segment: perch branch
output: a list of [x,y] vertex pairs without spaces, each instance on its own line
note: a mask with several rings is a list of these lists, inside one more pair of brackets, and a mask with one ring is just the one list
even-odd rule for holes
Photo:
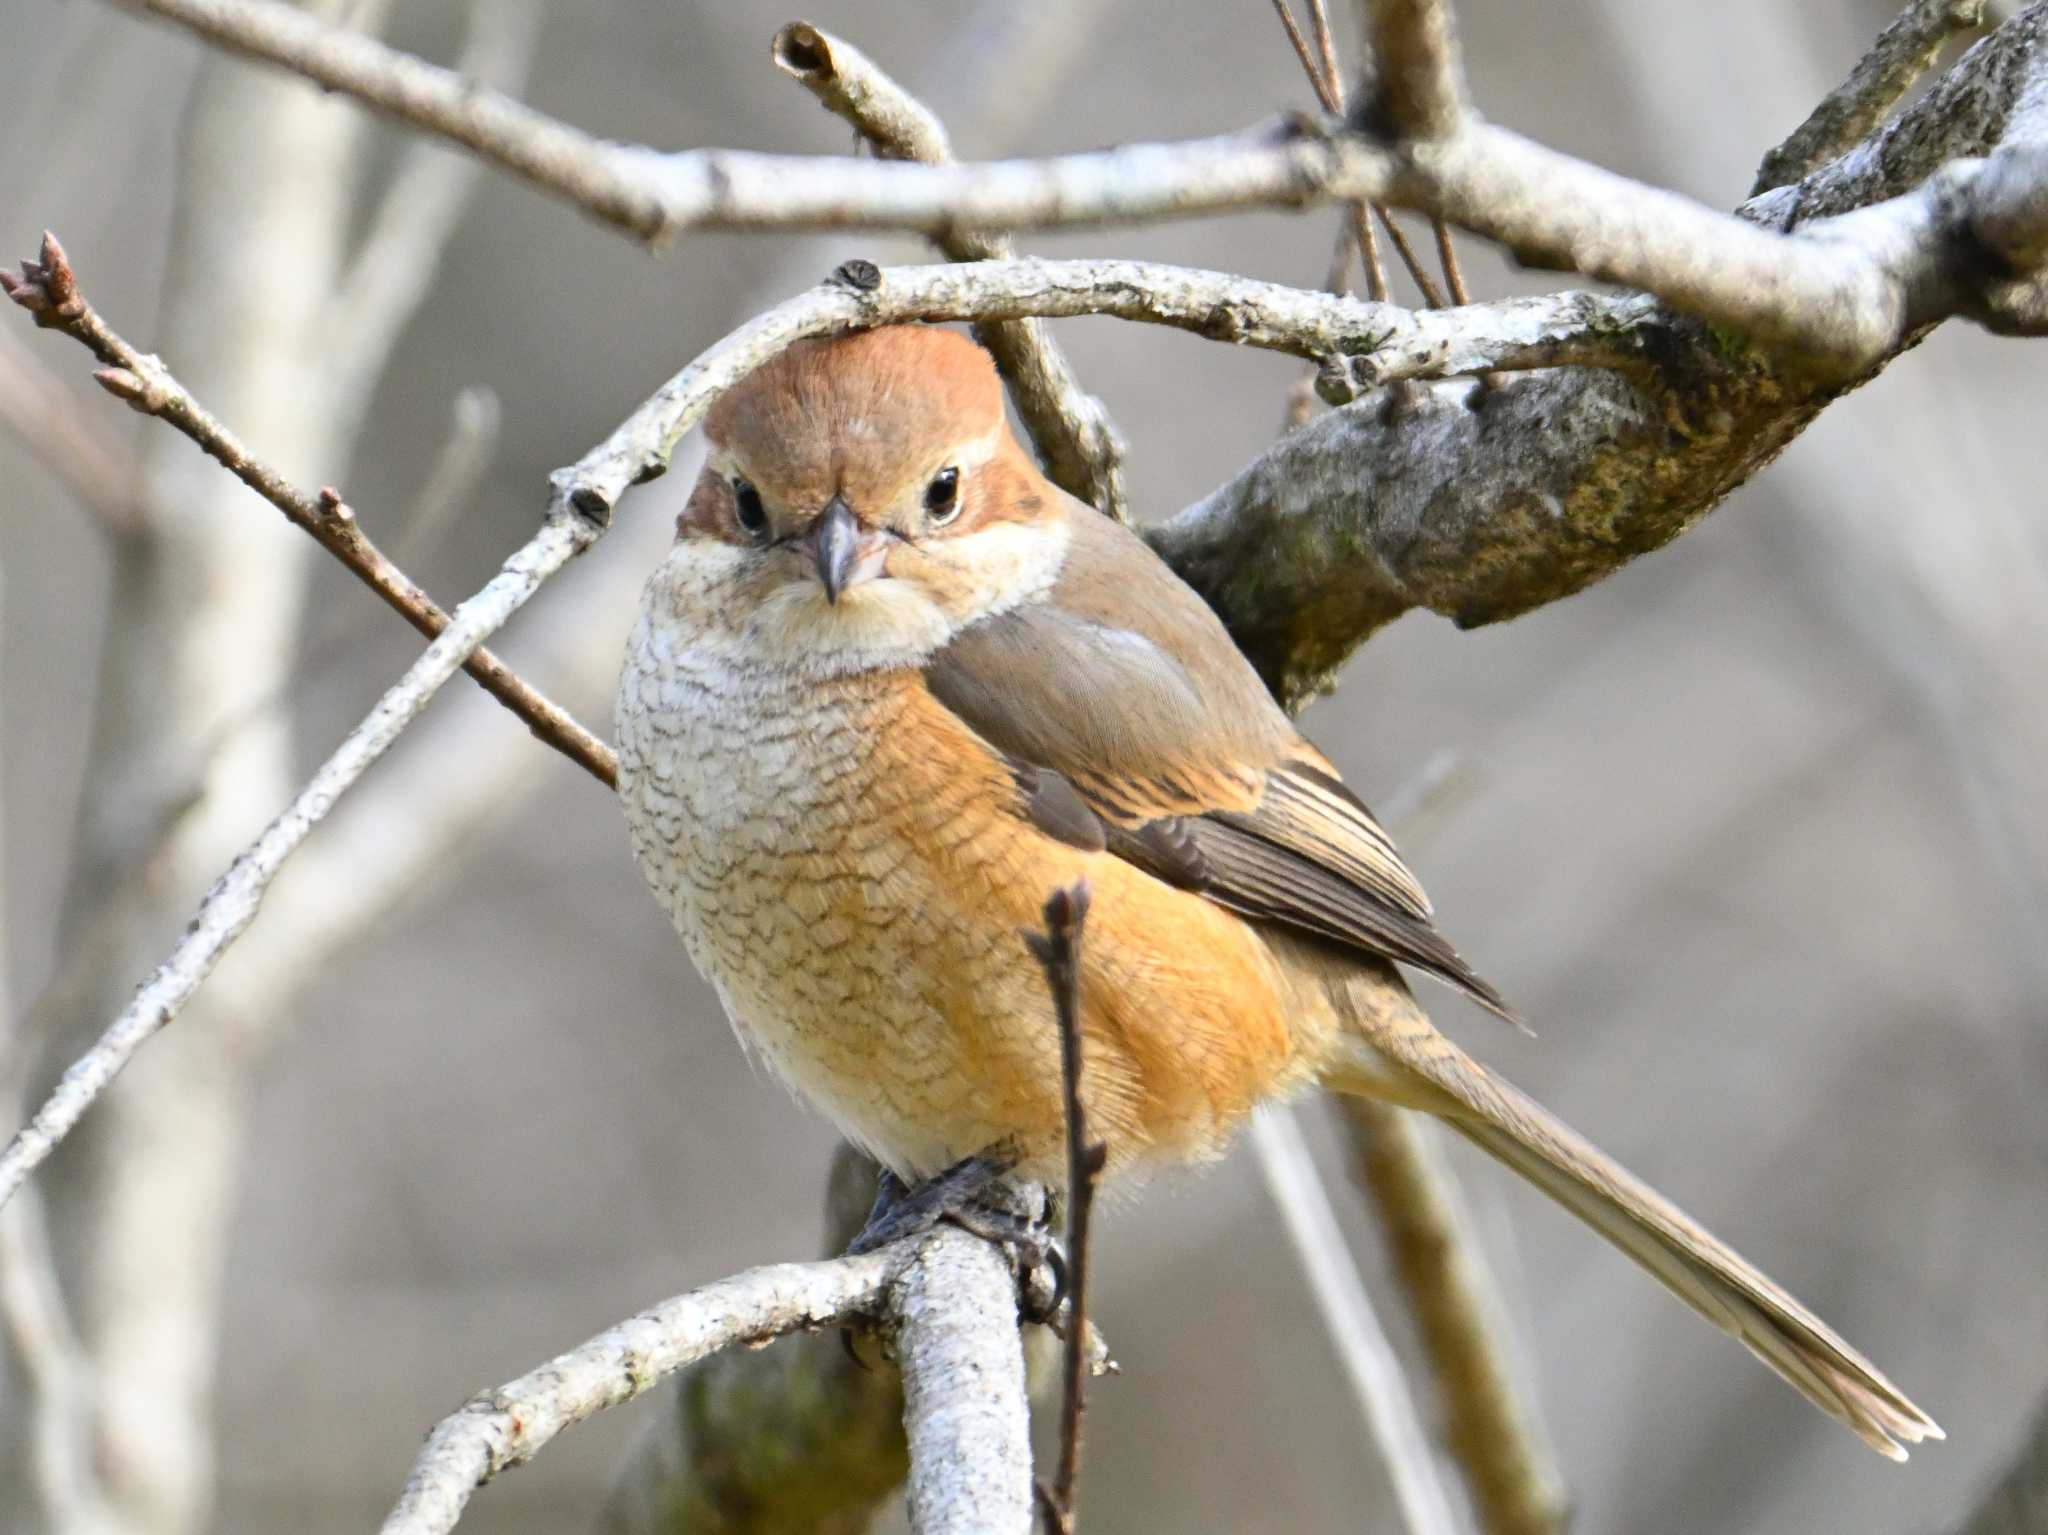
[[208,892],[182,939],[95,1044],[67,1070],[42,1107],[0,1154],[0,1204],[4,1204],[65,1136],[147,1039],[174,1019],[230,945],[253,922],[272,877],[344,793],[384,753],[485,636],[497,629],[555,572],[597,537],[598,529],[579,517],[556,511],[487,586],[459,608],[440,635],[377,704],[278,817]]
[[[1101,401],[1083,389],[1059,347],[1039,320],[988,321],[973,328],[977,340],[990,351],[1008,384],[1017,410],[1051,480],[1121,523],[1130,520],[1122,470],[1125,446]],[[771,48],[777,66],[812,92],[833,113],[855,127],[883,158],[941,165],[953,161],[949,137],[937,117],[856,48],[821,29],[799,22],[783,27]],[[1008,260],[1015,254],[1011,241],[1001,236],[950,227],[933,241],[950,261]]]
[[[363,533],[352,511],[331,488],[310,497],[269,464],[254,456],[225,425],[209,413],[156,357],[143,354],[109,328],[80,292],[65,252],[53,234],[45,234],[39,261],[24,262],[19,275],[0,269],[0,288],[45,327],[57,330],[86,346],[105,366],[94,376],[102,387],[137,410],[175,427],[313,538],[421,633],[432,639],[446,628],[449,616]],[[616,765],[608,746],[483,649],[468,657],[463,668],[543,740],[608,785],[616,784]]]
[[1034,1507],[1024,1358],[1017,1320],[1017,1283],[1006,1258],[991,1244],[954,1227],[941,1226],[919,1243],[890,1290],[891,1333],[903,1380],[910,1466],[906,1495],[913,1535],[1029,1535]]
[[1565,1489],[1510,1365],[1511,1356],[1490,1285],[1476,1266],[1472,1237],[1460,1217],[1439,1149],[1428,1140],[1432,1128],[1407,1109],[1347,1097],[1336,1102],[1350,1142],[1353,1176],[1376,1212],[1396,1275],[1408,1297],[1445,1413],[1447,1445],[1464,1475],[1480,1525],[1489,1535],[1557,1535],[1569,1513]]
[[788,1334],[867,1321],[882,1313],[907,1270],[923,1255],[923,1242],[905,1242],[868,1255],[807,1264],[784,1264],[754,1269],[662,1303],[493,1391],[480,1394],[434,1428],[382,1530],[383,1535],[440,1535],[454,1528],[472,1494],[499,1472],[527,1461],[567,1428],[642,1394],[677,1370],[724,1348],[762,1343]]
[[1885,27],[1843,84],[1834,89],[1792,133],[1764,156],[1749,196],[1754,197],[1800,179],[1870,135],[1936,59],[1943,45],[1957,33],[1983,25],[1985,0],[1913,0],[1895,20]]
[[1459,1528],[1438,1473],[1434,1452],[1406,1378],[1358,1274],[1308,1147],[1290,1108],[1278,1104],[1257,1111],[1251,1123],[1261,1171],[1285,1221],[1363,1419],[1388,1476],[1406,1535],[1455,1535]]
[[[1443,134],[1389,145],[1365,131],[1299,121],[1222,137],[1030,160],[948,165],[700,150],[669,154],[600,142],[449,72],[270,0],[117,0],[181,24],[232,50],[281,65],[475,151],[497,165],[649,239],[693,228],[851,227],[917,229],[1057,227],[1337,201],[1401,203],[1500,241],[1523,257],[1646,291],[1761,342],[1800,352],[1839,378],[1853,377],[1887,356],[1913,327],[1971,307],[1953,285],[1983,249],[1971,231],[1975,194],[1990,190],[2026,209],[2048,196],[2048,169],[2028,160],[2001,183],[1961,164],[1938,186],[1816,238],[1774,236],[1676,194],[1634,183],[1470,118]],[[1442,115],[1444,66],[1431,55],[1433,5],[1388,2],[1391,16],[1414,15],[1412,61],[1395,96],[1432,123]],[[2039,4],[2000,30],[2039,29]],[[2015,312],[2007,328],[2032,328],[2037,316]]]
[[1067,1331],[1063,1360],[1059,1458],[1054,1479],[1038,1491],[1054,1535],[1071,1535],[1074,1525],[1087,1377],[1090,1373],[1088,1293],[1090,1236],[1096,1186],[1107,1160],[1107,1144],[1090,1140],[1082,1092],[1082,1040],[1079,1017],[1080,956],[1089,904],[1089,890],[1085,881],[1054,893],[1043,908],[1044,932],[1026,934],[1027,943],[1044,970],[1053,1001],[1059,1037],[1066,1130]]

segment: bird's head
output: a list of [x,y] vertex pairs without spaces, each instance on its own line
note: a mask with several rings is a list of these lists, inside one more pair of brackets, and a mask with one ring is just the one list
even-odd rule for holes
[[797,344],[727,393],[706,419],[707,464],[678,522],[678,542],[662,572],[680,617],[701,629],[700,638],[770,667],[826,674],[917,664],[968,624],[1039,596],[1050,587],[1067,547],[1067,508],[1008,431],[1000,382],[987,353],[960,334],[923,326],[902,326]]

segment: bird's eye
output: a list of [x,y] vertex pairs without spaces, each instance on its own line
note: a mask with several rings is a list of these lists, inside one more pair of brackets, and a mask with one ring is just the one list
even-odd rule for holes
[[736,518],[741,528],[750,534],[759,535],[766,527],[768,518],[759,491],[743,478],[737,478],[732,482],[735,499]]
[[933,478],[925,491],[924,502],[930,523],[935,526],[945,525],[957,516],[960,509],[958,494],[959,473],[957,468],[948,467]]

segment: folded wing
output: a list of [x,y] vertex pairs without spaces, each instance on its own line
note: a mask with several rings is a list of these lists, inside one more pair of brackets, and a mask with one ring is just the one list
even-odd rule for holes
[[1127,530],[1077,505],[1072,548],[1050,596],[967,628],[927,665],[930,692],[1013,764],[1025,811],[1061,840],[1086,846],[1095,840],[1076,813],[1093,814],[1106,849],[1158,877],[1253,918],[1292,927],[1437,974],[1504,1017],[1513,1018],[1499,994],[1470,968],[1433,926],[1430,902],[1381,825],[1278,708],[1208,607]]

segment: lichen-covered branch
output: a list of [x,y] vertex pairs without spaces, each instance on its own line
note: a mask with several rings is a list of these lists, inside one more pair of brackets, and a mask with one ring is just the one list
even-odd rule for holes
[[[1344,659],[1383,624],[1421,607],[1469,626],[1505,620],[1576,592],[1678,536],[1773,459],[1832,400],[1920,338],[1933,316],[1895,314],[1894,338],[1860,371],[1846,377],[1659,306],[1647,306],[1625,331],[1639,370],[1532,373],[1485,392],[1457,384],[1364,399],[1295,430],[1218,490],[1151,532],[1154,547],[1217,608],[1276,694],[1293,703],[1326,689]],[[2041,294],[2039,268],[2006,276],[1948,202],[1955,189],[1922,181],[1931,169],[1963,157],[1979,219],[2003,209],[2000,237],[2019,255],[2039,246],[2040,187],[2020,196],[1999,167],[2041,158],[2033,127],[2048,91],[2048,5],[2035,4],[1970,51],[1940,83],[1871,142],[1783,192],[1778,213],[1814,202],[1847,216],[1800,226],[1816,243],[1869,238],[1876,250],[1904,226],[1946,227],[1976,302],[2022,308]],[[1921,270],[1927,294],[1958,281],[1959,271],[1937,258]]]
[[[1127,522],[1130,514],[1122,474],[1124,445],[1101,401],[1083,389],[1058,345],[1039,320],[981,322],[974,327],[975,338],[991,352],[1049,477],[1070,493],[1117,520]],[[939,119],[849,42],[800,21],[782,28],[771,47],[777,66],[811,91],[825,106],[857,129],[882,157],[932,164],[952,162],[949,137]],[[1015,252],[1006,237],[951,227],[934,240],[950,261],[1008,260]]]
[[1983,24],[1985,0],[1914,0],[1884,29],[1841,86],[1832,91],[1787,138],[1764,156],[1750,195],[1754,197],[1800,179],[1869,136],[1933,63],[1943,45],[1955,34]]

